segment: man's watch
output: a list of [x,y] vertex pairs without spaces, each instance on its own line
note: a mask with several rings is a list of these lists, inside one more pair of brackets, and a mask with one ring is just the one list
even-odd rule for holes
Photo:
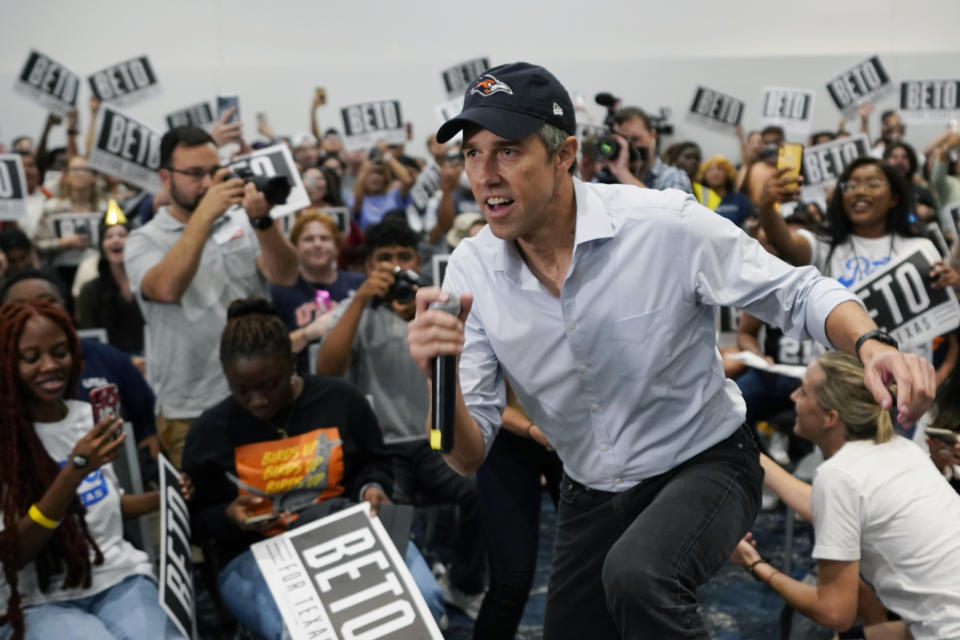
[[85,455],[81,454],[77,454],[73,456],[71,461],[73,466],[77,469],[83,469],[87,467],[89,463],[89,458]]
[[899,345],[895,339],[880,329],[875,329],[865,333],[856,340],[855,347],[855,352],[857,357],[861,364],[864,364],[860,354],[861,347],[865,341],[873,339],[893,347],[899,350]]
[[273,226],[273,219],[268,213],[268,215],[256,217],[251,219],[251,223],[256,230],[263,231],[267,230]]

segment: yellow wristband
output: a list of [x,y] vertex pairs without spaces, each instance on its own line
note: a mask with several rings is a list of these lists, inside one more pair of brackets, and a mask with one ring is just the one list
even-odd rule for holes
[[28,515],[32,521],[40,526],[51,530],[55,529],[60,525],[60,521],[53,520],[45,516],[39,509],[36,504],[32,504],[28,512]]

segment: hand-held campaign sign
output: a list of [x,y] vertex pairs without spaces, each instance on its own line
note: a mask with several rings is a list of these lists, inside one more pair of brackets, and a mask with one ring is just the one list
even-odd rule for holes
[[932,340],[936,336],[945,334],[960,325],[960,305],[952,288],[934,289],[930,287],[929,273],[932,267],[930,259],[922,252],[918,250],[906,257],[890,263],[861,283],[856,292],[866,306],[868,313],[880,327],[894,337],[903,348],[918,345]]
[[285,176],[291,184],[291,191],[285,204],[274,206],[269,213],[275,219],[309,206],[310,200],[289,149],[286,145],[282,143],[254,151],[248,154],[235,157],[228,166],[233,172],[238,168],[248,168],[254,175],[263,177]]
[[946,79],[944,80],[908,80],[900,82],[900,96],[899,107],[901,116],[905,121],[917,123],[926,123],[940,121],[948,121],[960,117],[960,79]]
[[160,148],[161,134],[147,125],[136,120],[118,110],[110,104],[103,104],[99,110],[95,124],[94,143],[87,162],[90,167],[136,185],[153,194],[160,188],[160,180],[156,173],[160,166]]
[[703,124],[728,130],[733,130],[742,120],[744,105],[743,101],[726,94],[700,86],[697,86],[689,112],[691,118]]
[[453,66],[443,71],[441,75],[448,97],[453,97],[459,95],[461,98],[466,88],[470,84],[486,70],[490,67],[489,58],[482,57],[469,60]]
[[14,86],[15,91],[32,99],[48,110],[65,115],[70,108],[76,105],[79,82],[79,76],[49,57],[34,50],[31,50]]
[[369,504],[363,503],[251,546],[255,558],[294,640],[374,640],[382,637],[400,640],[442,640],[442,636],[400,555],[379,519],[369,517]]
[[165,116],[168,128],[173,128],[183,126],[191,126],[204,128],[209,124],[214,121],[213,111],[209,102],[202,102],[179,110]]
[[341,109],[344,132],[344,147],[349,151],[373,148],[379,140],[383,139],[389,144],[405,144],[407,137],[399,100],[382,100],[347,106]]
[[824,185],[836,180],[847,166],[857,158],[869,155],[869,145],[866,136],[860,135],[842,138],[804,149],[803,160],[804,186],[809,187]]
[[21,158],[19,154],[0,154],[0,220],[18,220],[25,216],[27,212],[26,198],[27,194],[26,181]]
[[162,454],[157,458],[160,465],[160,538],[161,542],[160,555],[159,603],[182,634],[189,638],[196,638],[193,573],[190,539],[191,534],[189,513],[185,502],[179,491],[179,472]]
[[[333,219],[339,232],[344,235],[349,233],[351,217],[349,207],[320,207],[312,209],[328,216]],[[280,225],[281,231],[284,236],[288,237],[297,218],[296,211],[292,211],[273,217],[280,221]]]
[[857,107],[865,103],[874,103],[892,92],[894,88],[890,78],[880,61],[878,56],[875,55],[858,63],[827,82],[827,90],[834,103],[841,112],[849,118],[856,114]]
[[122,107],[159,93],[159,85],[156,75],[148,58],[144,55],[112,65],[90,75],[88,81],[93,94],[103,102],[109,102]]
[[782,127],[788,134],[799,135],[806,135],[811,130],[813,112],[814,92],[808,90],[777,87],[764,87],[763,100],[761,118],[761,123],[765,126],[773,125]]

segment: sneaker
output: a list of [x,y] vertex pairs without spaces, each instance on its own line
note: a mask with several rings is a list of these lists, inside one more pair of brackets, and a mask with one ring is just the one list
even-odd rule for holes
[[475,621],[478,617],[485,593],[482,591],[476,594],[467,594],[453,586],[450,580],[449,573],[444,573],[436,579],[443,593],[444,601],[448,604],[459,609],[471,619]]
[[789,439],[786,433],[776,431],[771,435],[768,447],[768,452],[771,458],[782,466],[790,464],[790,458],[788,452]]

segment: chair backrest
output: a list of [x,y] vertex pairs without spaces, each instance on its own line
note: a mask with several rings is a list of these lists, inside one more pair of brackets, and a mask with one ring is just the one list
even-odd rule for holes
[[[125,438],[124,445],[120,450],[118,456],[113,463],[113,467],[121,487],[126,493],[137,494],[144,492],[137,446],[131,422],[124,422],[124,428]],[[133,520],[124,521],[124,529],[125,537],[149,556],[152,562],[156,563],[153,537],[151,533],[150,518],[147,514]]]

